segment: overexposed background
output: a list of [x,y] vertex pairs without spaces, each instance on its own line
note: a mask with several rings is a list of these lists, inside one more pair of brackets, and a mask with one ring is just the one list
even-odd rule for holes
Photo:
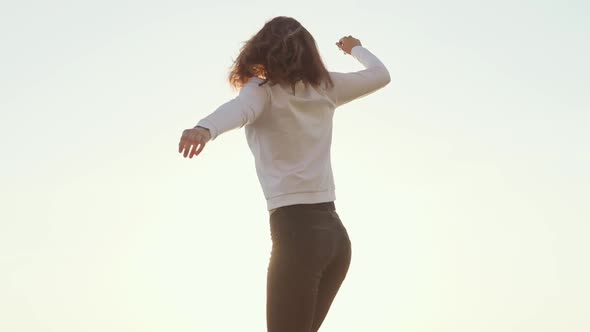
[[271,243],[267,212],[242,129],[229,132],[209,144],[199,158],[185,159],[176,151],[181,132],[235,95],[226,82],[227,71],[242,44],[277,14],[295,17],[314,35],[327,66],[332,71],[354,71],[362,66],[333,46],[342,35],[354,35],[389,67],[393,82],[382,91],[338,109],[334,122],[333,162],[337,189],[337,209],[353,241],[353,258],[349,273],[321,332],[394,331],[503,332],[590,331],[590,243],[590,155],[589,4],[585,1],[307,1],[35,1],[1,2],[0,9],[0,147],[2,151],[0,196],[0,330],[13,332],[218,331],[265,331],[265,278]]

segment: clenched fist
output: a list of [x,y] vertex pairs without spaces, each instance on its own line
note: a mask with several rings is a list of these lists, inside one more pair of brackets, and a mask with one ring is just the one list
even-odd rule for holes
[[184,157],[192,158],[193,155],[198,156],[201,152],[207,143],[211,138],[209,130],[205,128],[201,127],[194,127],[196,128],[188,129],[184,130],[181,138],[179,144],[179,153],[183,153]]
[[357,39],[349,35],[350,36],[343,37],[337,42],[335,43],[343,52],[347,54],[351,54],[351,51],[354,46],[362,46],[360,40]]

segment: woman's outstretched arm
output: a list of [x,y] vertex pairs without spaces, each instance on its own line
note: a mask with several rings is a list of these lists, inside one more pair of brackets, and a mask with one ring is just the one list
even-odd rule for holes
[[230,130],[240,128],[247,124],[253,123],[266,107],[269,98],[268,93],[265,87],[260,87],[258,84],[264,81],[259,78],[253,77],[241,88],[237,97],[221,105],[212,113],[198,122],[197,126],[209,129],[211,136],[211,141],[221,134]]
[[258,78],[252,78],[241,88],[237,97],[221,105],[213,112],[198,122],[194,128],[184,130],[179,143],[179,153],[183,153],[185,158],[188,156],[191,158],[195,155],[199,155],[208,141],[213,140],[221,134],[230,130],[235,129],[254,122],[259,115],[263,112],[266,107],[268,100],[267,88],[257,85],[263,81]]

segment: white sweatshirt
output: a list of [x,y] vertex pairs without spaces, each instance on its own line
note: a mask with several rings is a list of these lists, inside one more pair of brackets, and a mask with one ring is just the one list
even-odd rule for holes
[[331,164],[332,121],[335,108],[358,98],[369,94],[383,87],[390,82],[389,72],[380,60],[364,47],[355,45],[350,54],[359,61],[366,69],[357,72],[343,73],[329,72],[335,86],[330,90],[297,82],[294,95],[290,86],[264,84],[259,86],[263,80],[259,78],[252,78],[241,88],[238,96],[218,107],[215,111],[198,122],[197,126],[210,129],[212,140],[224,132],[244,126],[249,147],[254,157],[256,170],[269,210],[288,205],[319,203],[336,200],[334,181]]

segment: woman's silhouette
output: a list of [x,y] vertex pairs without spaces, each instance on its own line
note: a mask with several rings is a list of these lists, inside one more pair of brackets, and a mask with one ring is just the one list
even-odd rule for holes
[[324,66],[312,35],[294,18],[280,16],[268,21],[259,32],[246,42],[234,63],[229,76],[230,85],[240,89],[238,96],[222,105],[192,128],[183,131],[178,150],[185,158],[199,155],[207,143],[224,132],[244,126],[249,147],[254,157],[257,174],[267,202],[272,248],[267,274],[267,324],[269,332],[316,332],[322,323],[347,273],[351,258],[351,243],[346,230],[335,210],[335,188],[330,155],[333,115],[337,107],[384,87],[391,80],[388,71],[379,59],[361,45],[360,41],[350,36],[341,38],[336,44],[342,51],[353,56],[364,66],[364,70],[348,73],[329,72]]

